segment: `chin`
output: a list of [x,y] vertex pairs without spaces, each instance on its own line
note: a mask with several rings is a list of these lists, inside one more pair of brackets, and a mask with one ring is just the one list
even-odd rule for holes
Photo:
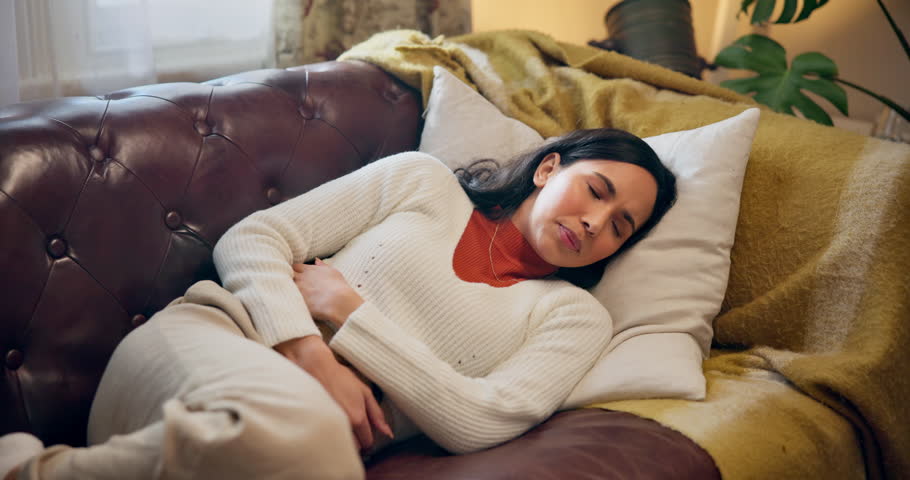
[[548,257],[541,255],[541,256],[547,263],[560,268],[576,268],[583,265],[575,265],[579,259],[573,257],[574,254],[562,249],[556,249],[558,251]]
[[577,268],[584,267],[588,265],[587,263],[571,264],[566,264],[564,263],[560,265],[557,265],[561,268]]

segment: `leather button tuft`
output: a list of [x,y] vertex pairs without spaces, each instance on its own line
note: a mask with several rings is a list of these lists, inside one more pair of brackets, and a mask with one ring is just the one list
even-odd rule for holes
[[65,241],[61,238],[57,237],[52,239],[48,242],[47,251],[51,257],[57,259],[62,257],[66,254],[67,250],[67,245]]
[[11,349],[7,354],[5,360],[6,367],[11,370],[16,370],[22,365],[24,357],[23,353],[19,350],[15,349]]
[[398,103],[401,99],[405,92],[398,85],[394,83],[390,83],[387,88],[383,92],[383,97],[388,100],[392,103]]
[[298,111],[301,116],[306,119],[313,119],[315,116],[315,106],[312,100],[308,96],[298,108]]
[[132,326],[135,328],[140,326],[146,322],[147,321],[147,317],[145,315],[141,314],[137,314],[132,317],[131,322]]
[[272,187],[267,190],[266,195],[268,202],[273,205],[276,205],[281,202],[281,196],[279,191],[276,187]]
[[212,128],[209,124],[204,121],[200,120],[195,122],[194,125],[195,130],[201,135],[204,136],[210,135],[212,132]]
[[92,159],[97,162],[103,162],[106,157],[103,151],[99,147],[95,145],[91,145],[89,148],[89,153]]
[[165,219],[165,223],[167,227],[173,230],[178,228],[182,223],[182,217],[177,211],[171,211],[166,214]]

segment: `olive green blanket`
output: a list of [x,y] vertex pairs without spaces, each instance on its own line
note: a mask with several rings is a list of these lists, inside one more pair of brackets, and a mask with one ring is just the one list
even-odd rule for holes
[[[910,146],[881,141],[764,110],[746,173],[726,300],[715,322],[715,348],[704,364],[708,395],[703,402],[663,399],[614,402],[595,406],[627,411],[654,419],[691,437],[711,454],[725,478],[910,478],[910,225]],[[752,100],[728,90],[611,52],[558,42],[534,32],[510,31],[432,39],[414,31],[394,31],[377,35],[341,56],[375,63],[421,92],[426,103],[433,79],[432,65],[442,65],[472,85],[505,113],[528,124],[546,137],[578,128],[613,126],[644,136],[694,128],[730,117],[753,105]]]

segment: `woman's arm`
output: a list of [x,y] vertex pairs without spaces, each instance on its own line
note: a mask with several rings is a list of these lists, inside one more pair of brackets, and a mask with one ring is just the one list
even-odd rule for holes
[[465,453],[488,448],[516,437],[545,419],[555,411],[603,351],[612,335],[612,322],[604,307],[586,291],[573,287],[566,287],[550,293],[540,301],[531,318],[533,328],[523,346],[485,377],[475,378],[464,376],[438,357],[425,345],[404,332],[367,301],[351,314],[336,333],[329,345],[365,375],[374,380],[425,433],[447,450],[457,453]]
[[315,257],[334,254],[352,239],[396,212],[408,210],[426,201],[440,183],[457,181],[447,168],[431,156],[409,151],[380,160],[276,206],[253,214],[239,222],[225,233],[214,248],[214,262],[224,287],[241,300],[266,344],[272,346],[291,339],[320,334],[293,280],[292,264],[305,262]]
[[304,300],[293,281],[292,263],[304,262],[314,257],[332,254],[342,248],[353,238],[397,212],[410,210],[416,205],[420,205],[445,182],[457,182],[447,167],[428,155],[413,152],[393,156],[376,162],[269,209],[258,212],[241,221],[225,233],[214,249],[214,262],[224,286],[241,300],[265,342],[318,380],[343,409],[350,420],[355,438],[363,449],[373,445],[372,426],[391,436],[390,430],[370,389],[346,366],[339,364],[322,339]]
[[308,336],[279,343],[274,349],[299,366],[317,380],[340,406],[348,417],[359,449],[370,449],[374,443],[373,427],[392,439],[393,433],[385,418],[384,414],[369,386],[362,381],[357,372],[338,362],[329,347],[317,336]]

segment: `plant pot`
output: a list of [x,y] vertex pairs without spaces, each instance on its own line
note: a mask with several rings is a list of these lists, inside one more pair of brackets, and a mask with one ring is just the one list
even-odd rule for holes
[[696,78],[701,78],[701,72],[706,66],[705,60],[697,55],[695,43],[690,4],[688,0],[623,0],[608,10],[605,16],[605,22],[609,38],[601,42],[589,42],[590,45],[615,51],[642,60],[660,65]]

